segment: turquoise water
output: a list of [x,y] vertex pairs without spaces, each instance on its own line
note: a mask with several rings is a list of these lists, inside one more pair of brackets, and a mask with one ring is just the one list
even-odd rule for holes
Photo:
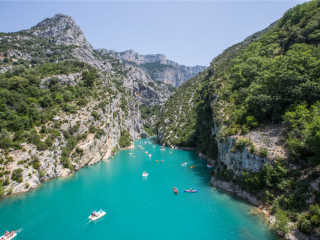
[[[198,158],[195,152],[172,149],[160,150],[160,146],[150,143],[146,139],[135,142],[136,148],[132,150],[124,150],[117,153],[114,157],[90,167],[83,168],[73,176],[54,180],[43,184],[38,189],[28,193],[10,197],[0,200],[0,231],[23,228],[22,232],[15,239],[31,240],[94,239],[140,239],[190,239],[213,240],[236,239],[243,240],[252,239],[267,240],[275,238],[264,222],[262,218],[250,213],[252,207],[245,203],[213,188],[209,184],[209,171],[206,167],[206,161]],[[106,211],[107,215],[95,222],[89,222],[88,217],[92,211],[101,209]],[[197,189],[199,193],[186,193],[182,190],[190,188]],[[174,194],[172,190],[174,185],[180,190],[178,195]],[[142,171],[148,171],[149,177],[142,177]],[[184,162],[188,162],[187,168],[180,165]],[[146,156],[145,151],[152,153],[151,157]],[[193,164],[197,165],[192,170],[189,166]],[[137,145],[142,145],[145,149],[140,149]]]

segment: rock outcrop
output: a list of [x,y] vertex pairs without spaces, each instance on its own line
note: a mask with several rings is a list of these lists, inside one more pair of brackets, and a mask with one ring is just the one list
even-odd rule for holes
[[34,35],[43,38],[47,38],[51,41],[56,44],[69,46],[71,45],[76,46],[87,49],[92,51],[93,49],[91,45],[87,41],[82,30],[80,28],[75,22],[73,18],[69,16],[62,14],[57,14],[51,18],[47,18],[39,23],[35,26],[31,28],[32,29],[27,31],[30,32]]
[[181,65],[173,61],[169,60],[162,54],[154,54],[142,55],[133,51],[134,50],[129,50],[122,52],[117,52],[112,50],[100,49],[98,50],[100,53],[107,54],[124,62],[132,63],[144,68],[149,74],[153,80],[162,82],[177,87],[181,85],[184,82],[190,79],[199,73],[203,71],[206,67],[197,65],[192,67]]

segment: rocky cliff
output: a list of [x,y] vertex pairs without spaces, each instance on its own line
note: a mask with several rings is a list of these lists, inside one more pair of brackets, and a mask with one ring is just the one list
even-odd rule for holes
[[153,81],[145,70],[139,67],[123,63],[112,57],[99,56],[87,41],[81,29],[76,24],[73,18],[59,13],[52,18],[46,19],[30,29],[14,33],[0,33],[0,120],[1,124],[0,131],[0,196],[24,192],[37,187],[41,182],[54,178],[71,174],[82,167],[93,164],[103,159],[107,159],[119,149],[130,146],[131,142],[145,134],[139,109],[140,105],[152,106],[164,103],[171,93],[165,84]]
[[184,82],[190,79],[202,71],[207,67],[203,66],[196,66],[190,67],[179,64],[173,61],[169,60],[162,54],[154,54],[142,55],[133,51],[134,50],[129,50],[122,52],[118,52],[111,50],[101,49],[98,51],[102,51],[124,62],[133,63],[142,67],[147,71],[153,80],[162,82],[166,84],[170,84],[175,87],[179,86]]

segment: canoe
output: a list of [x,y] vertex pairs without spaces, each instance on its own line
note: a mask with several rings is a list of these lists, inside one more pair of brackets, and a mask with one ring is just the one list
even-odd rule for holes
[[92,214],[88,217],[89,219],[94,221],[102,217],[106,214],[106,212],[100,209],[99,211],[95,213],[95,216],[92,215]]
[[194,193],[198,192],[198,190],[184,190],[185,192]]

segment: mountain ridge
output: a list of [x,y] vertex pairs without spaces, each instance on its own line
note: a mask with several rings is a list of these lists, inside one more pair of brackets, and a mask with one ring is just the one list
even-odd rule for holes
[[[138,53],[133,50],[128,50],[121,52],[117,52],[113,50],[101,49],[96,49],[101,54],[108,54],[113,57],[122,61],[135,64],[145,68],[153,79],[157,81],[161,81],[167,84],[170,84],[176,87],[180,85],[184,82],[188,80],[202,71],[207,67],[201,66],[199,65],[191,67],[189,66],[181,65],[171,60],[167,59],[164,54],[149,54],[143,55]],[[158,66],[153,63],[159,64]],[[155,68],[158,67],[158,69]]]

